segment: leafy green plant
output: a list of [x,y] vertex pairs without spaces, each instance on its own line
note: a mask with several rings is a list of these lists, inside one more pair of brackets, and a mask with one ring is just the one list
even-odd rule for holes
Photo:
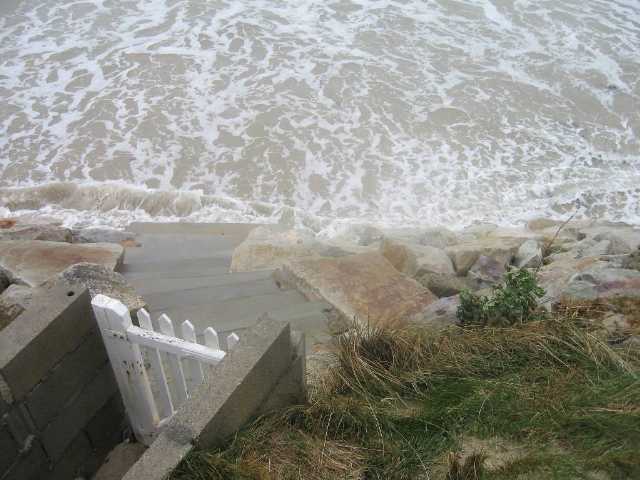
[[462,292],[460,298],[461,302],[457,312],[458,319],[463,325],[496,326],[503,326],[526,322],[535,318],[538,308],[537,301],[544,296],[545,292],[538,284],[534,274],[525,269],[516,269],[506,272],[503,283],[494,287],[492,296],[479,296],[467,291]]

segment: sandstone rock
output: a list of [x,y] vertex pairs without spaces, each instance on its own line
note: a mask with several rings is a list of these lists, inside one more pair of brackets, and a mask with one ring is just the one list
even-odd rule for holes
[[608,266],[607,262],[601,261],[595,257],[580,259],[568,258],[560,259],[542,267],[538,273],[538,283],[547,292],[541,303],[547,307],[551,306],[557,302],[574,274],[590,269],[604,268]]
[[552,220],[545,218],[534,218],[536,219],[529,220],[526,224],[527,229],[534,231],[539,231],[555,227],[562,225],[563,221]]
[[460,299],[458,295],[450,297],[442,298],[432,303],[424,310],[419,314],[413,317],[412,321],[415,323],[425,324],[437,327],[446,327],[459,324],[457,317],[457,310],[460,304]]
[[102,294],[121,301],[133,313],[147,305],[142,298],[121,274],[117,273],[102,265],[89,263],[79,263],[71,266],[54,277],[45,282],[44,286],[50,286],[60,281],[63,281],[72,285],[77,284],[85,286],[89,289],[90,294],[92,298],[99,294]]
[[24,310],[21,306],[12,304],[5,299],[0,296],[0,330],[4,329],[8,325],[20,315]]
[[37,286],[74,264],[85,262],[101,264],[112,270],[120,266],[124,253],[122,245],[98,243],[85,245],[40,241],[6,241],[0,243],[0,265],[8,275],[13,283],[18,283],[30,286]]
[[85,229],[72,229],[72,243],[117,243],[122,244],[125,242],[135,241],[136,235],[137,234],[129,232],[112,229],[102,228],[89,228]]
[[0,230],[0,241],[17,240],[37,240],[57,242],[71,242],[72,238],[71,232],[69,229],[58,226],[45,224],[19,224],[12,227]]
[[579,229],[580,239],[591,239],[597,241],[608,240],[612,241],[618,253],[623,253],[627,254],[639,248],[640,246],[640,230],[624,224],[618,224],[607,222]]
[[240,272],[277,269],[290,259],[311,256],[318,256],[319,243],[315,241],[313,235],[305,230],[288,229],[277,225],[256,227],[241,244],[234,250],[231,263],[231,272]]
[[634,270],[630,270],[614,268],[594,268],[574,274],[570,279],[569,283],[562,293],[562,298],[569,301],[592,300],[603,298],[626,297],[640,297],[640,272]]
[[34,296],[38,290],[24,285],[12,284],[0,295],[0,298],[4,299],[7,303],[20,306],[24,309],[28,308]]
[[481,286],[477,280],[467,277],[460,277],[450,274],[426,273],[417,275],[418,282],[428,289],[438,297],[450,297],[456,295],[465,290],[475,291]]
[[449,247],[445,250],[452,260],[456,273],[460,276],[465,276],[481,255],[493,258],[497,261],[506,264],[510,264],[520,245],[524,243],[524,239],[506,238],[494,239],[482,239],[463,243]]
[[602,326],[611,334],[621,333],[628,331],[631,327],[629,320],[623,314],[610,312],[602,320]]
[[5,229],[10,228],[16,225],[17,221],[16,219],[4,218],[0,220],[0,229]]
[[487,284],[492,285],[501,281],[507,269],[508,264],[506,262],[504,257],[499,259],[492,257],[481,255],[470,269],[468,275],[471,278],[483,284]]
[[441,228],[429,228],[422,231],[419,241],[421,245],[434,247],[436,248],[443,249],[449,246],[454,245],[460,241],[459,237],[453,232],[445,228],[439,227]]
[[309,258],[289,261],[275,274],[280,282],[294,286],[310,299],[323,299],[332,305],[341,315],[350,320],[355,319],[362,323],[380,326],[398,325],[408,321],[410,317],[420,312],[437,298],[434,295],[415,281],[399,272],[379,253],[364,253],[341,258]]
[[516,253],[514,263],[519,268],[536,268],[542,263],[542,249],[539,241],[530,238],[521,245]]
[[454,274],[453,264],[447,253],[438,248],[422,245],[413,245],[397,241],[389,238],[384,238],[380,245],[380,252],[397,270],[410,276],[429,272],[433,273]]
[[372,245],[380,241],[384,235],[381,230],[371,225],[365,224],[352,224],[344,227],[340,233],[332,237],[328,242],[329,243],[340,245],[352,245],[364,247]]

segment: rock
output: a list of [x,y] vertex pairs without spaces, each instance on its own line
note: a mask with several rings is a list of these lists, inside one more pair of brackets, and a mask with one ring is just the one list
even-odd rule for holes
[[487,238],[463,243],[449,247],[445,250],[453,262],[456,273],[460,276],[465,276],[481,255],[493,258],[497,261],[506,265],[510,264],[519,247],[524,243],[524,239],[510,238]]
[[19,224],[12,227],[0,230],[0,241],[21,240],[35,240],[70,243],[72,239],[71,231],[66,228],[58,226],[45,224]]
[[113,271],[103,265],[88,263],[79,263],[71,266],[54,277],[45,282],[44,286],[51,286],[61,281],[65,282],[72,285],[78,284],[87,287],[92,298],[99,294],[102,294],[120,301],[133,313],[146,306],[145,302],[142,298],[121,274]]
[[72,229],[72,243],[117,243],[122,244],[124,243],[135,242],[136,234],[129,232],[112,229],[100,228],[89,228],[85,229]]
[[628,320],[623,314],[610,312],[602,320],[602,326],[611,334],[621,333],[629,330],[632,326]]
[[429,228],[422,231],[418,242],[422,245],[443,249],[449,246],[454,245],[460,241],[459,237],[453,232],[445,228],[439,227],[441,228]]
[[2,218],[4,219],[0,219],[0,229],[5,229],[10,228],[16,225],[17,221],[16,219]]
[[13,304],[9,302],[4,298],[0,297],[0,330],[4,329],[8,325],[20,315],[24,310],[21,306]]
[[562,225],[563,221],[560,221],[543,218],[534,218],[536,219],[529,220],[526,224],[527,229],[534,231],[539,231],[544,230]]
[[539,241],[530,238],[521,245],[516,253],[514,261],[515,265],[519,268],[535,268],[541,265],[543,255],[541,246]]
[[417,276],[418,282],[428,289],[438,297],[450,297],[456,295],[465,290],[475,291],[481,286],[478,281],[467,277],[459,277],[455,275],[448,274],[430,273],[426,272]]
[[500,282],[507,270],[508,263],[506,263],[505,257],[497,258],[481,255],[470,269],[468,275],[470,278],[475,280],[482,284],[492,285]]
[[394,240],[389,238],[384,238],[380,245],[380,253],[399,271],[413,277],[417,274],[430,273],[454,274],[453,264],[447,253],[438,248],[422,245],[412,245]]
[[424,310],[419,314],[413,317],[412,322],[417,323],[430,325],[436,327],[446,327],[459,324],[457,317],[457,310],[460,304],[460,299],[458,295],[440,299],[432,303]]
[[327,240],[330,243],[338,245],[352,245],[364,247],[372,245],[380,241],[383,236],[383,232],[379,229],[371,225],[365,224],[352,224],[344,227],[340,233]]
[[569,283],[562,292],[562,299],[569,302],[612,298],[619,297],[640,297],[640,272],[634,270],[630,270],[614,268],[593,268],[574,274],[570,279]]
[[120,266],[124,255],[124,250],[122,246],[115,244],[98,243],[84,245],[42,241],[8,241],[0,243],[0,265],[8,275],[12,283],[18,283],[30,286],[37,286],[74,264],[86,262],[101,264],[111,270],[115,269]]
[[318,243],[314,240],[314,236],[305,230],[290,229],[276,225],[256,227],[248,236],[233,252],[230,272],[241,272],[277,269],[290,259],[311,256],[317,256]]
[[378,253],[364,253],[341,258],[312,258],[293,260],[286,263],[276,274],[278,281],[295,287],[310,299],[322,299],[328,302],[343,316],[347,319],[378,326],[400,325],[437,299],[434,295],[415,281],[397,271],[390,262]]
[[623,257],[621,263],[621,268],[632,269],[640,271],[640,250],[636,250],[627,256]]
[[613,255],[630,254],[637,249],[640,244],[640,232],[632,229],[625,229],[623,230],[615,230],[600,232],[593,236],[593,240],[600,242],[606,241],[610,243],[608,255]]
[[538,272],[538,283],[544,289],[546,293],[541,303],[546,307],[550,307],[559,301],[562,294],[574,274],[590,269],[604,268],[608,266],[607,262],[601,261],[597,258],[592,257],[582,259],[566,258],[560,259],[542,267]]
[[3,298],[8,304],[18,305],[24,309],[27,309],[37,291],[38,290],[24,285],[12,284],[0,295],[0,298]]

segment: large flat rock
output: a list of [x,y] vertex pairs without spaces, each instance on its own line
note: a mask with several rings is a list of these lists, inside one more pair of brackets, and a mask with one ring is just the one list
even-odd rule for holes
[[347,319],[355,319],[362,323],[379,326],[394,326],[407,322],[415,315],[423,311],[425,307],[437,299],[431,292],[412,279],[396,270],[391,263],[378,253],[371,252],[336,258],[311,258],[288,261],[276,274],[279,280],[294,286],[311,300],[322,299],[330,304]]
[[116,269],[122,262],[124,251],[121,245],[105,243],[85,244],[70,244],[58,242],[38,241],[5,241],[0,243],[0,266],[7,274],[13,282],[33,286],[37,286],[71,266],[78,263],[92,263],[102,265],[111,270]]

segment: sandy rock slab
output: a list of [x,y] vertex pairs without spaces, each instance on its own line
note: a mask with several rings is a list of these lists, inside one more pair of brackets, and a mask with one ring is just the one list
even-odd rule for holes
[[409,277],[397,271],[390,262],[378,253],[372,252],[336,258],[312,258],[288,261],[276,274],[280,282],[294,286],[310,299],[322,299],[333,305],[338,312],[348,319],[355,319],[364,324],[379,326],[397,326],[409,321],[411,317],[423,311],[426,307],[437,299],[431,292]]
[[7,228],[0,228],[0,241],[25,240],[36,240],[58,242],[65,242],[69,243],[73,240],[71,230],[57,225],[39,224],[15,224]]
[[111,270],[115,270],[122,262],[125,251],[121,245],[107,243],[85,244],[72,244],[42,241],[6,241],[0,243],[0,268],[5,272],[12,282],[34,287],[40,285],[50,278],[63,271],[70,266],[79,263],[93,263],[102,265]]

